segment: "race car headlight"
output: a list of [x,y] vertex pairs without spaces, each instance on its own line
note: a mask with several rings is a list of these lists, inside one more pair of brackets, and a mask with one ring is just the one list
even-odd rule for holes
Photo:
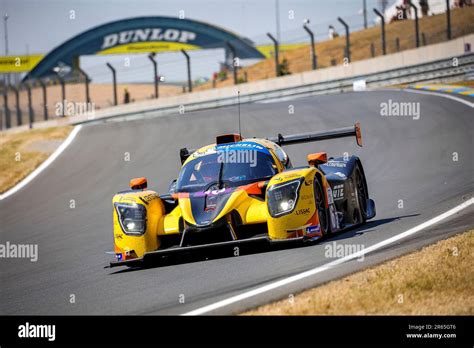
[[143,205],[135,204],[115,203],[115,207],[117,212],[119,222],[121,226],[124,233],[128,235],[141,235],[145,233],[146,227],[146,209]]
[[272,217],[277,217],[291,212],[295,208],[298,198],[298,194],[302,179],[299,179],[279,184],[271,186],[267,191],[267,200],[268,208],[269,212]]

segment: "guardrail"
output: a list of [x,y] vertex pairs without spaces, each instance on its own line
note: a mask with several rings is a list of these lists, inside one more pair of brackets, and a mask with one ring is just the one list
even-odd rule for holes
[[[253,93],[240,96],[240,103],[247,103],[292,97],[345,92],[352,91],[353,87],[353,81],[364,79],[368,88],[374,88],[397,84],[420,82],[435,82],[441,80],[445,81],[448,78],[458,77],[474,73],[474,52],[457,58],[457,65],[453,67],[453,60],[452,58],[390,70],[382,72],[356,76],[329,81],[317,83],[308,84],[296,87],[282,88],[271,91]],[[209,109],[235,105],[237,104],[237,96],[233,97],[228,97],[205,101],[182,104],[177,106],[159,107],[141,111],[134,111],[116,114],[95,119],[85,120],[78,122],[73,122],[73,124],[81,124],[115,119],[126,120],[148,117],[155,117],[170,114]]]

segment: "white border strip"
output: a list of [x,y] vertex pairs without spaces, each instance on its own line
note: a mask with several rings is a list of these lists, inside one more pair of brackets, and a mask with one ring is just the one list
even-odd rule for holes
[[0,201],[3,200],[19,191],[20,190],[29,183],[44,170],[69,146],[72,142],[81,129],[83,125],[75,126],[71,132],[65,140],[51,155],[51,156],[25,178],[15,186],[4,193],[0,195]]
[[324,265],[295,275],[266,285],[243,293],[217,302],[194,310],[183,314],[184,315],[201,315],[226,306],[278,288],[325,271],[343,263],[360,257],[375,250],[379,249],[414,234],[431,226],[457,213],[473,204],[474,204],[474,197],[453,208],[448,211],[429,220],[406,231],[361,250],[357,252],[338,259]]

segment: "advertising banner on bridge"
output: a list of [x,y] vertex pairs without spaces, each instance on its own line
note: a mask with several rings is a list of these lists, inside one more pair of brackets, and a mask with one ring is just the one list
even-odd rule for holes
[[45,55],[37,54],[39,55],[15,56],[6,56],[0,57],[0,73],[15,73],[28,72],[32,70],[41,60]]

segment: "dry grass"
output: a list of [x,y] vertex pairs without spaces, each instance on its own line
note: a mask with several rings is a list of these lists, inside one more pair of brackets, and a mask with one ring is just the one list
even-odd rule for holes
[[53,152],[55,147],[59,146],[60,142],[65,139],[72,129],[71,125],[63,127],[58,127],[39,129],[8,133],[4,132],[0,133],[0,193],[4,192],[18,183],[42,163]]
[[[382,54],[380,39],[380,27],[375,27],[351,33],[351,61],[365,60],[371,57],[371,43],[375,44],[375,55],[378,56]],[[400,51],[416,48],[414,29],[414,21],[408,20],[390,23],[386,27],[387,54],[396,53],[396,38],[399,38],[400,46]],[[316,43],[316,53],[318,57],[318,68],[330,67],[333,61],[338,65],[343,64],[345,37],[342,36],[336,39]],[[420,18],[420,34],[424,33],[427,45],[446,41],[446,14]],[[454,38],[469,34],[474,32],[474,7],[452,10],[452,37]],[[311,70],[310,50],[309,45],[280,53],[280,63],[285,57],[289,63],[289,70],[293,73],[297,73]],[[275,65],[273,57],[239,70],[239,77],[247,76],[249,82],[264,79],[275,77]],[[229,86],[233,84],[232,76],[225,80],[217,82],[216,87]],[[194,88],[200,90],[212,88],[212,82]],[[423,44],[421,36],[420,43]]]
[[320,287],[306,291],[294,297],[293,304],[287,299],[257,308],[243,315],[435,315],[474,315],[474,261],[473,257],[474,245],[474,230],[470,231],[442,241],[418,251],[329,283]]

